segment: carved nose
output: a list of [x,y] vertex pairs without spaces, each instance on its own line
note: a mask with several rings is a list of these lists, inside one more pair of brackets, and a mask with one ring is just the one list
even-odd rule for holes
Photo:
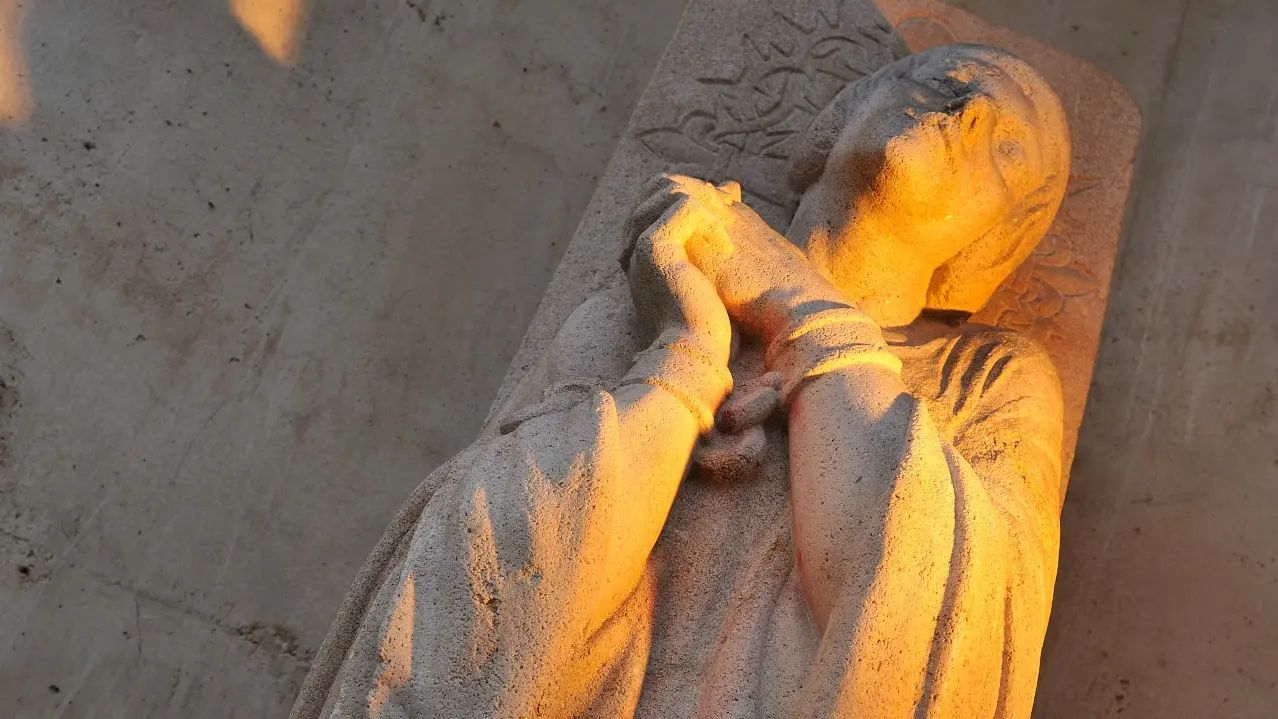
[[963,129],[967,133],[974,132],[983,126],[990,126],[997,117],[998,113],[997,105],[991,97],[983,93],[975,92],[953,101],[945,106],[945,110],[950,116],[961,120]]

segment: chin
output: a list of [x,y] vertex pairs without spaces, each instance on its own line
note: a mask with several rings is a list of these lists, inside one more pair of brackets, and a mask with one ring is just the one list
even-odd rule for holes
[[905,327],[915,322],[923,312],[923,307],[908,307],[898,306],[894,307],[875,305],[871,303],[861,306],[854,303],[876,322],[882,329]]

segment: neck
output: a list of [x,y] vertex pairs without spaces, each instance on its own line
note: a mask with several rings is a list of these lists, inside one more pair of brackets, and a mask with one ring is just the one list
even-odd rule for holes
[[872,221],[867,213],[851,213],[841,225],[832,227],[824,218],[848,214],[847,208],[838,208],[839,212],[826,211],[822,198],[805,196],[786,237],[803,250],[814,266],[842,292],[849,302],[869,315],[883,327],[905,326],[914,321],[923,309],[934,268],[910,255],[910,243],[897,237],[901,229]]

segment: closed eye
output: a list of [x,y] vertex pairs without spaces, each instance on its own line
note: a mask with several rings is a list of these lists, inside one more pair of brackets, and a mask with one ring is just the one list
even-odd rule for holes
[[960,99],[966,95],[968,88],[966,84],[947,76],[924,76],[914,81],[931,92],[950,99]]
[[960,97],[966,94],[969,90],[968,84],[949,76],[945,76],[934,80],[939,90],[952,97]]

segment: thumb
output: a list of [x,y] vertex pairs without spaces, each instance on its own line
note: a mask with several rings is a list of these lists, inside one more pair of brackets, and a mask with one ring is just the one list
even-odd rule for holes
[[742,189],[740,183],[734,180],[727,180],[718,185],[719,190],[729,195],[730,199],[734,202],[742,202]]

